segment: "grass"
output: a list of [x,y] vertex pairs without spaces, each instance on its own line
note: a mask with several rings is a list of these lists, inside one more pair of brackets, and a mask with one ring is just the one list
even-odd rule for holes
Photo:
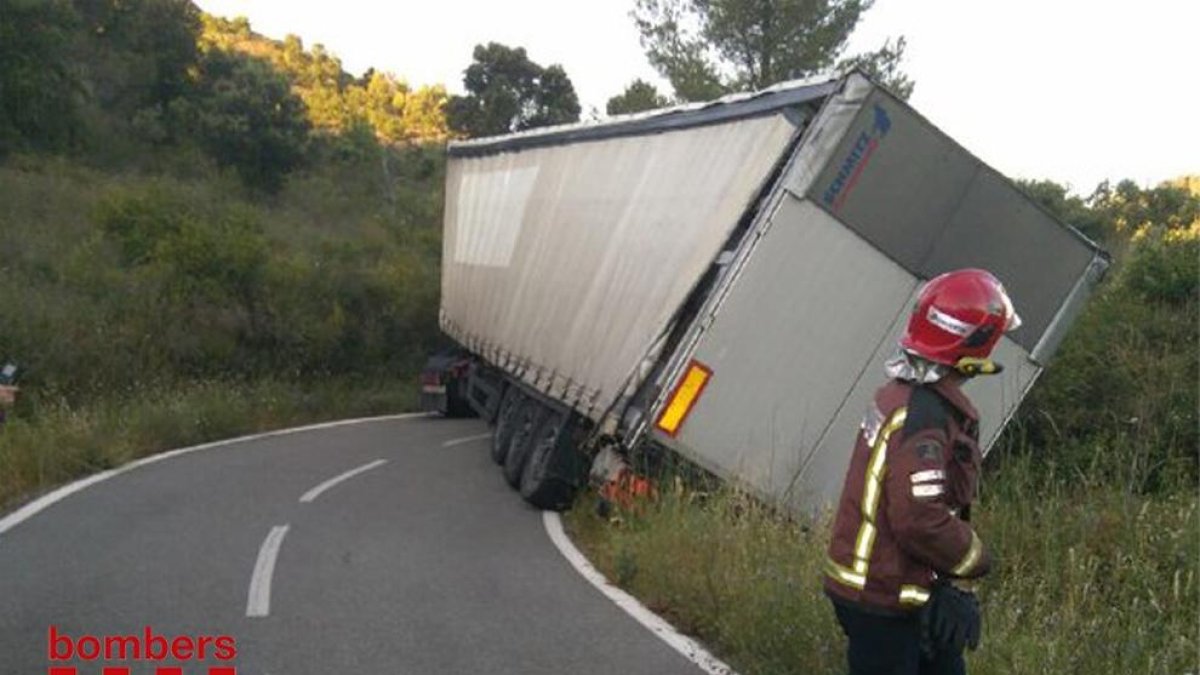
[[105,172],[65,158],[23,155],[0,162],[0,291],[0,361],[21,364],[22,397],[0,436],[0,510],[73,479],[166,449],[262,430],[341,417],[410,410],[416,406],[414,374],[437,341],[438,251],[442,161],[434,150],[415,148],[389,153],[390,178],[380,181],[379,159],[326,164],[299,175],[273,200],[247,194],[233,179],[202,164],[147,173],[134,168]]
[[301,175],[274,201],[246,198],[222,175],[186,177],[101,172],[55,158],[17,157],[0,164],[0,307],[0,362],[14,360],[23,367],[23,380],[39,395],[83,405],[119,392],[124,399],[141,389],[169,389],[177,383],[234,379],[316,380],[333,374],[372,377],[412,375],[437,341],[438,260],[440,228],[435,206],[440,204],[441,164],[417,149],[396,160],[392,201],[372,182],[373,192],[360,189],[365,177],[379,173],[377,165],[332,166]]
[[[976,525],[998,560],[997,570],[979,587],[985,625],[983,646],[967,656],[971,673],[1200,673],[1197,634],[1200,627],[1200,511],[1195,491],[1146,496],[1114,488],[1093,487],[1042,492],[1035,463],[1022,460],[1008,463],[988,478],[992,486],[979,503]],[[612,523],[596,517],[587,499],[567,517],[568,530],[601,571],[684,631],[704,641],[741,673],[844,673],[844,641],[821,587],[821,568],[828,539],[827,524],[785,518],[742,494],[724,490],[706,499],[678,488]]]
[[416,409],[416,383],[412,378],[393,381],[328,380],[306,386],[277,380],[263,380],[251,383],[211,381],[177,385],[156,391],[146,391],[78,406],[63,402],[20,405],[0,433],[0,512],[9,510],[25,500],[71,480],[165,450],[261,431],[340,418],[410,411]]

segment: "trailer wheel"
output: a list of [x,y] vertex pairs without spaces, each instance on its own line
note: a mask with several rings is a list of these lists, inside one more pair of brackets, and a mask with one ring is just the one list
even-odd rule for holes
[[541,418],[542,406],[537,400],[530,398],[524,398],[515,417],[515,423],[506,454],[503,467],[503,471],[506,481],[514,488],[519,488],[522,472],[533,443],[533,439]]
[[511,386],[506,389],[496,417],[495,428],[492,438],[491,457],[498,465],[504,465],[510,442],[516,425],[518,412],[525,397],[517,387]]
[[521,475],[520,492],[523,498],[532,505],[540,509],[560,511],[570,507],[574,498],[575,489],[572,484],[556,475],[552,469],[570,461],[570,457],[564,457],[563,453],[574,452],[570,442],[572,429],[569,418],[558,413],[552,413],[544,418],[536,433]]

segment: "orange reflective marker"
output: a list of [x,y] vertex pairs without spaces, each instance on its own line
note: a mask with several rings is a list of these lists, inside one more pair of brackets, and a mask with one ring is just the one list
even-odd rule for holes
[[657,427],[674,438],[712,377],[713,371],[696,360],[692,360],[670,397],[667,404],[660,415],[656,423]]

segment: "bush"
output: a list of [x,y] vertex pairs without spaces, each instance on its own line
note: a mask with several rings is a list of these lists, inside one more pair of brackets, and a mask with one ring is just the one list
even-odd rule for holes
[[176,114],[187,120],[202,144],[220,165],[233,168],[248,187],[273,193],[279,191],[285,176],[301,164],[305,156],[309,127],[304,105],[292,91],[287,78],[275,71],[268,62],[244,55],[214,49],[206,53],[199,66],[201,74],[195,97],[177,107]]
[[1134,251],[1124,270],[1124,281],[1130,290],[1146,302],[1163,304],[1185,311],[1200,299],[1200,226],[1184,230],[1164,231],[1156,228],[1144,232],[1136,239]]
[[1037,385],[998,444],[997,457],[1034,450],[1044,469],[1056,480],[1097,484],[1117,483],[1134,492],[1194,487],[1200,476],[1196,447],[1200,447],[1200,402],[1196,384],[1200,379],[1200,348],[1195,331],[1200,319],[1197,289],[1200,277],[1197,237],[1183,233],[1166,236],[1149,234],[1135,239],[1123,264],[1115,269],[1073,327],[1042,381]]
[[[358,374],[403,377],[412,374],[437,339],[440,162],[427,172],[427,152],[389,154],[394,173],[385,177],[377,160],[359,165],[338,165],[300,177],[298,184],[314,188],[302,199],[288,188],[276,206],[245,200],[222,179],[188,180],[100,174],[64,161],[23,159],[0,168],[0,191],[6,195],[6,209],[0,212],[0,242],[8,256],[0,271],[0,302],[12,319],[0,323],[0,359],[18,360],[25,368],[26,406],[38,398],[75,405],[144,387],[160,388],[191,379],[309,378]],[[373,180],[372,188],[345,198],[336,188],[354,177]]]

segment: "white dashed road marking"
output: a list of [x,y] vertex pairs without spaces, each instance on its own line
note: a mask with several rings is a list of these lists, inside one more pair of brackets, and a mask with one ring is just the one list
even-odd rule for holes
[[489,433],[449,440],[443,443],[441,447],[451,447],[491,438],[493,434]]
[[383,465],[387,463],[387,460],[379,459],[345,472],[325,481],[311,489],[299,498],[300,503],[308,503],[313,501],[324,492],[330,489],[338,484],[355,476]]
[[246,612],[246,617],[265,617],[269,615],[270,605],[271,583],[276,562],[283,539],[289,529],[288,525],[273,527],[261,546],[251,579],[249,588]]

